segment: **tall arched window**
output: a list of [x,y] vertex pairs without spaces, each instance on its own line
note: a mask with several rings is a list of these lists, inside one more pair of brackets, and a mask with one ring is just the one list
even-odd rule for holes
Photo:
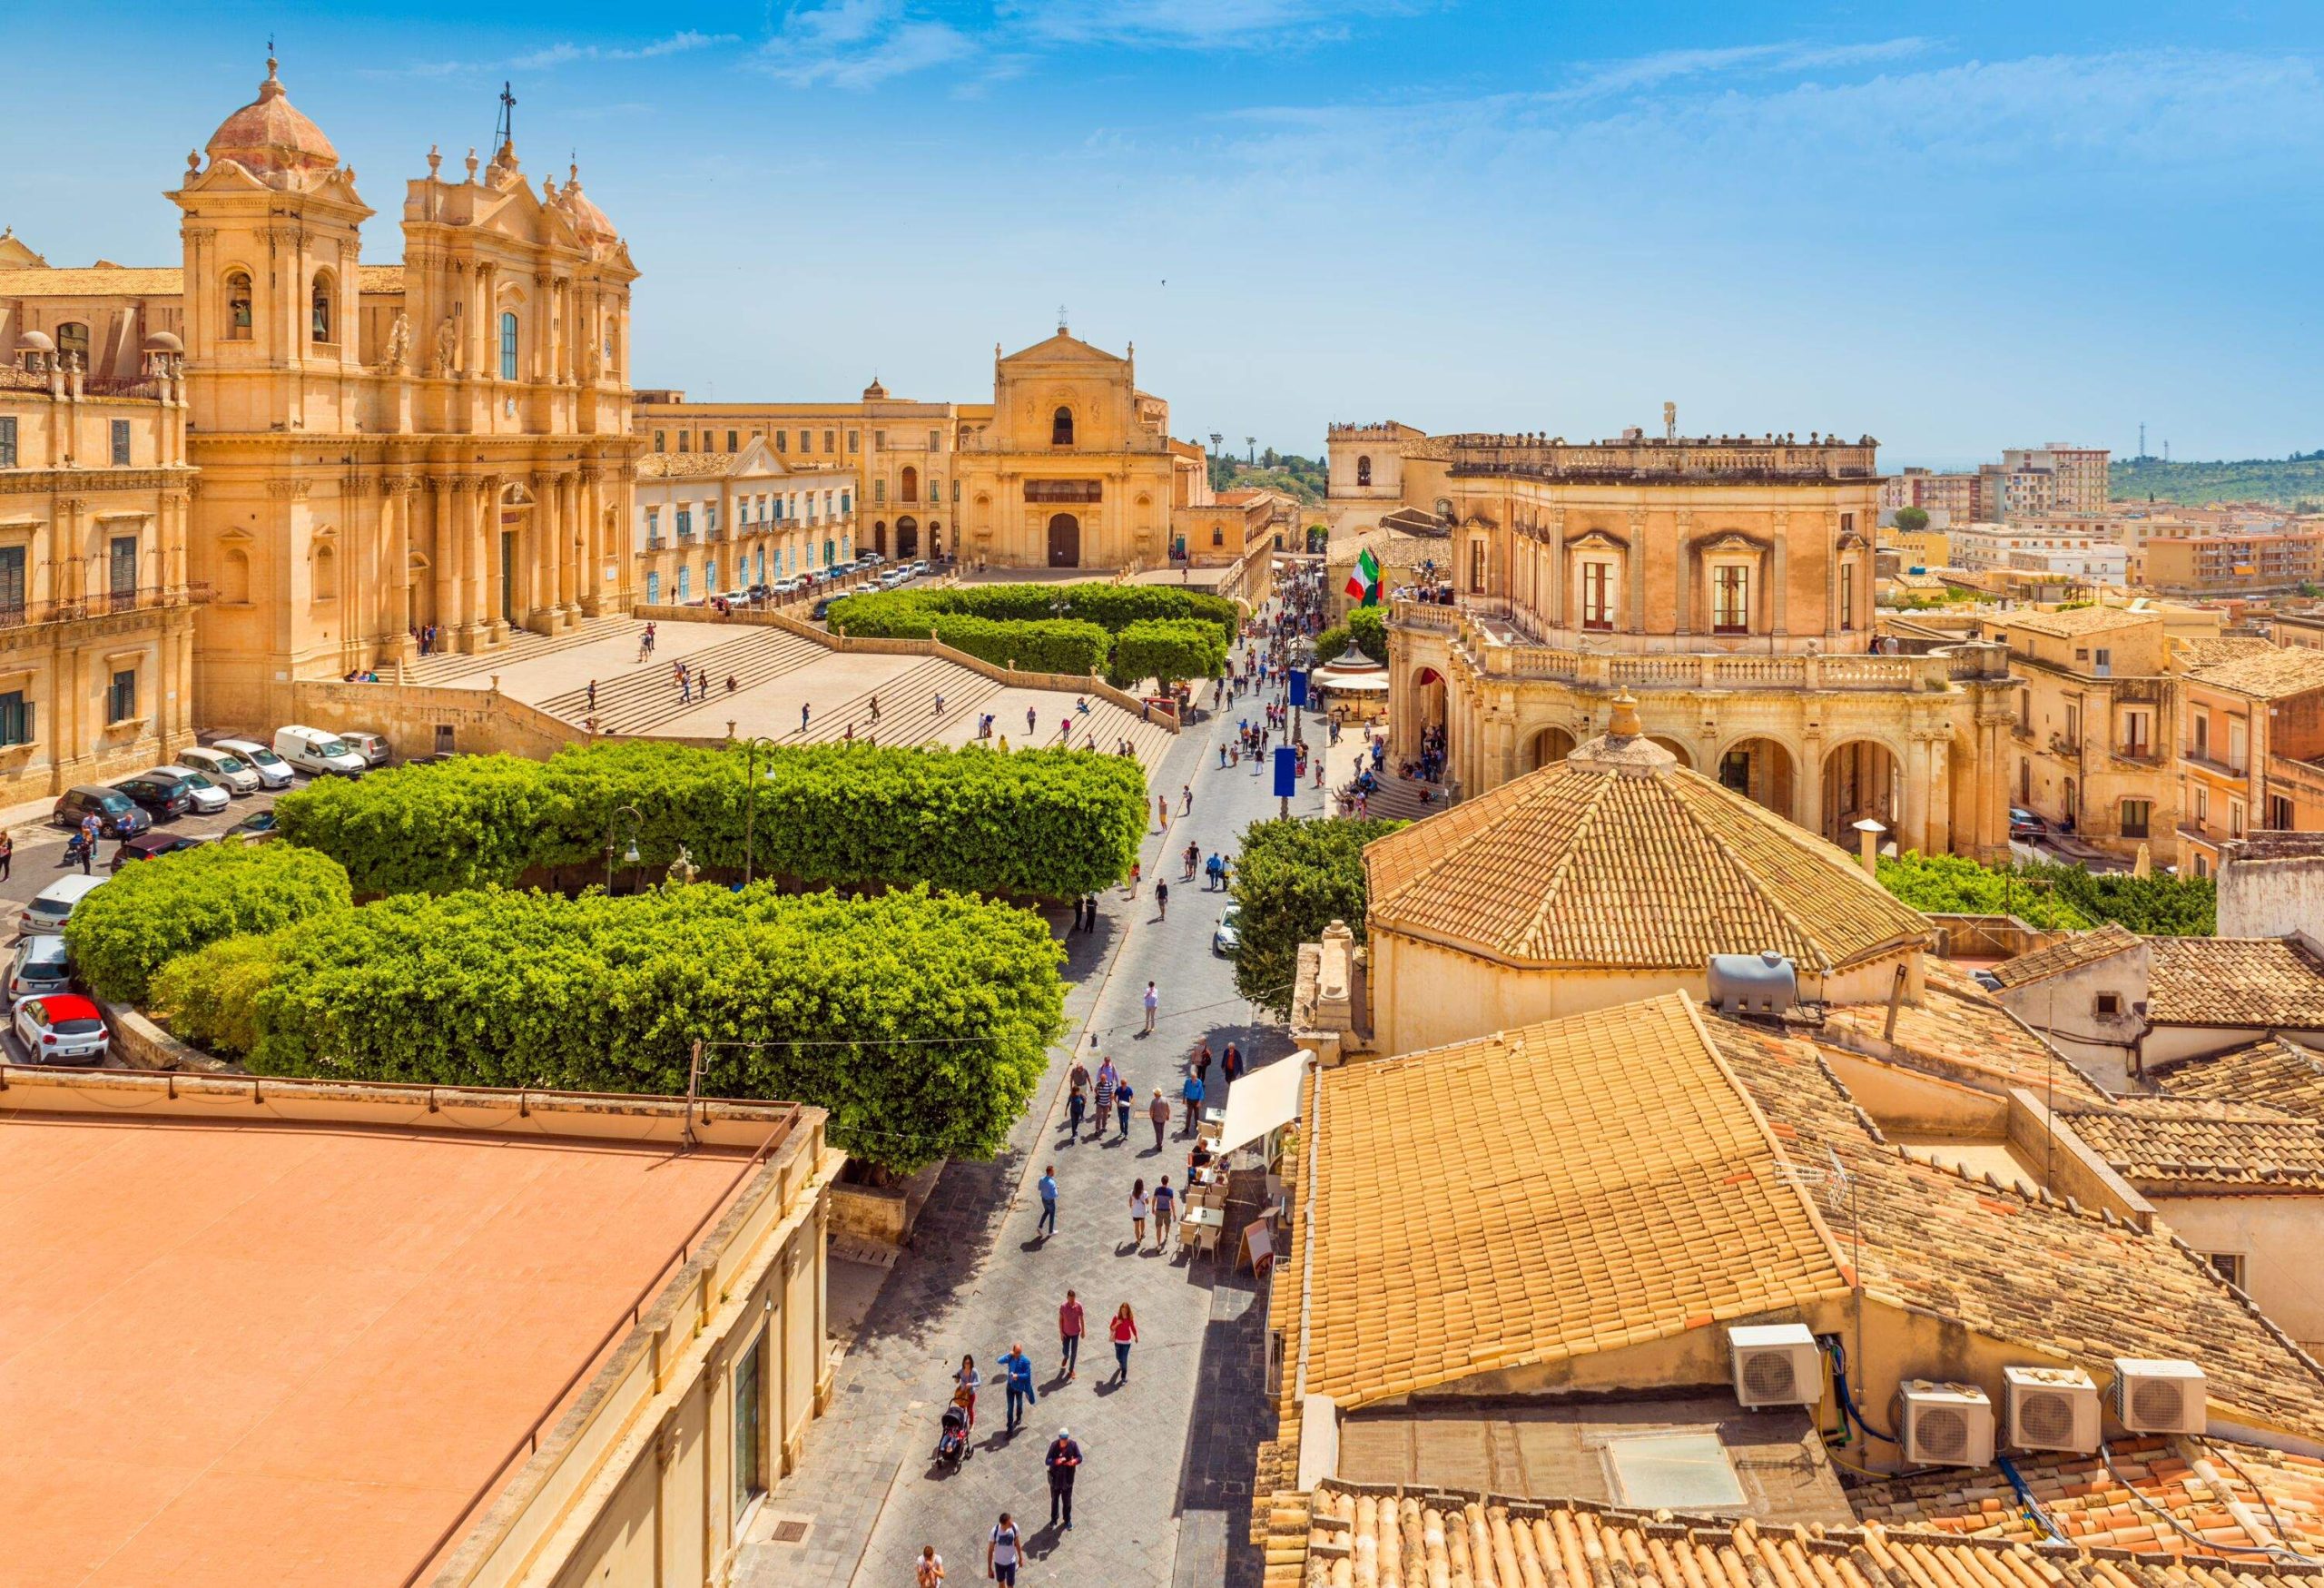
[[1360,456],[1357,460],[1356,470],[1356,482],[1359,487],[1369,487],[1372,482],[1372,463],[1369,456]]
[[514,311],[504,311],[500,317],[500,379],[514,382],[517,378],[518,319]]
[[87,369],[91,341],[89,327],[83,322],[68,322],[58,326],[56,333],[57,353],[66,368]]
[[314,277],[310,298],[310,340],[316,343],[326,344],[334,341],[333,328],[332,282],[329,271],[320,271]]
[[918,470],[911,466],[905,466],[900,475],[899,499],[906,503],[913,503],[918,501]]
[[1054,412],[1052,421],[1052,446],[1068,447],[1074,445],[1074,422],[1071,411],[1068,407],[1059,406]]
[[224,288],[225,308],[223,340],[250,340],[252,333],[252,301],[251,281],[248,273],[235,270],[227,276]]

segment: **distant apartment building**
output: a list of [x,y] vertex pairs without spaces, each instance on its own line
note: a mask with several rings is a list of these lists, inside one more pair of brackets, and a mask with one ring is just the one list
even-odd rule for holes
[[2143,547],[2142,580],[2147,587],[2165,594],[2185,596],[2247,596],[2287,590],[2324,578],[2324,530],[2279,534],[2211,534],[2148,539]]
[[2128,574],[2128,554],[2120,544],[2082,533],[2064,533],[1990,522],[1977,522],[1954,528],[1946,533],[1953,566],[1978,573],[2009,571],[2047,575],[2078,582],[2123,585]]
[[1936,528],[1917,531],[1900,530],[1889,525],[1877,531],[1876,545],[1879,550],[1895,550],[1905,567],[1933,568],[1950,566],[1950,538],[1947,530]]
[[1883,481],[1881,502],[1884,517],[1896,509],[1914,506],[1931,513],[1932,520],[1939,524],[1965,523],[1978,518],[1979,477],[1976,473],[1940,473],[1923,468],[1907,468]]
[[2324,831],[2324,651],[2294,646],[2261,648],[2193,669],[2183,675],[2180,756],[2181,853],[2195,875],[2216,875],[2221,846],[2257,831]]
[[2005,449],[1999,469],[2005,479],[2014,485],[2022,481],[2022,493],[2029,512],[2102,510],[2110,501],[2111,453],[2108,449],[2079,447],[2053,442],[2038,449]]

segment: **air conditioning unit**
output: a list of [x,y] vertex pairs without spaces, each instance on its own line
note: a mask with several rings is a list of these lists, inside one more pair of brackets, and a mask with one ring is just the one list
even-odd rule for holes
[[2100,1399],[2093,1381],[2079,1367],[2004,1367],[2004,1402],[2008,1444],[2015,1449],[2089,1453],[2096,1451],[2102,1436]]
[[1992,1464],[1995,1425],[1989,1399],[1980,1387],[1965,1384],[1908,1380],[1900,1385],[1901,1419],[1900,1438],[1907,1465],[1982,1466]]
[[2198,1365],[2186,1360],[2115,1358],[2113,1399],[2116,1419],[2131,1432],[2201,1435],[2207,1432],[2207,1396],[2205,1376]]
[[1794,1324],[1731,1327],[1728,1331],[1735,1392],[1739,1405],[1747,1408],[1779,1406],[1815,1406],[1823,1399],[1823,1375],[1819,1351],[1812,1334],[1805,1325]]

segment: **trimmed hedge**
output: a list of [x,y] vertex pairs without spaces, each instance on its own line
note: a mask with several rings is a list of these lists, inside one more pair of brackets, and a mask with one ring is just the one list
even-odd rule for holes
[[1086,582],[1071,584],[1010,584],[950,587],[913,587],[852,595],[833,604],[827,616],[833,630],[859,633],[852,625],[862,616],[901,607],[1013,622],[1060,619],[1091,622],[1114,634],[1140,620],[1193,619],[1212,623],[1231,638],[1240,626],[1240,609],[1231,599],[1180,587]]
[[130,864],[81,902],[64,925],[64,936],[76,970],[97,997],[137,1004],[147,998],[149,980],[168,962],[194,949],[246,933],[263,933],[350,907],[351,891],[348,873],[325,854],[277,842],[251,843],[236,841],[217,843]]
[[2162,935],[2211,935],[2216,932],[2216,883],[2211,879],[2157,873],[2142,880],[2124,873],[2094,873],[2078,865],[2028,862],[1990,868],[1956,854],[1925,855],[1915,852],[1877,861],[1878,880],[1891,893],[1917,909],[1936,913],[2010,914],[2042,929],[2084,930],[2111,920],[2141,933]]
[[[855,637],[927,638],[932,633],[942,643],[989,662],[1034,671],[1088,676],[1102,667],[1111,638],[1103,627],[1089,622],[1050,618],[1022,621],[1006,621],[936,610],[921,604],[893,603],[849,613],[843,629],[834,615],[833,628]],[[849,601],[874,599],[850,597]]]
[[[1017,751],[825,745],[761,751],[753,843],[756,872],[815,886],[927,885],[954,891],[1058,898],[1097,891],[1126,875],[1145,832],[1147,797],[1142,771],[1133,759],[1083,751]],[[660,873],[684,843],[697,865],[739,873],[744,863],[744,752],[641,742],[566,748],[545,763],[514,756],[468,757],[377,771],[359,780],[325,779],[281,797],[276,807],[283,836],[342,863],[359,895],[442,892],[515,883],[531,870],[601,864],[618,807],[635,807],[641,865]],[[614,838],[625,847],[632,824],[624,817]]]
[[1154,676],[1167,682],[1223,674],[1227,647],[1239,628],[1240,608],[1226,598],[1176,587],[1092,584],[911,588],[853,595],[834,602],[826,616],[832,629],[843,635],[871,637],[927,637],[932,631],[940,641],[989,661],[1035,670],[1075,674],[1102,673],[1118,685]]
[[1226,669],[1228,640],[1214,624],[1190,619],[1147,619],[1128,625],[1115,639],[1110,677],[1118,686],[1129,687],[1147,678],[1154,678],[1167,690],[1183,680],[1220,676]]
[[391,899],[314,918],[294,931],[224,942],[175,962],[159,980],[165,1016],[181,1035],[241,1050],[259,1074],[683,1095],[694,1041],[706,1041],[704,1094],[795,1100],[829,1110],[832,1144],[903,1175],[944,1157],[991,1158],[1046,1071],[1046,1046],[1063,1031],[1062,951],[1039,916],[1014,906],[920,891],[852,901],[827,893],[785,896],[764,883],[742,892],[697,885],[618,898],[488,891]]
[[1241,909],[1236,972],[1237,991],[1247,1000],[1282,1014],[1289,1014],[1300,942],[1315,941],[1334,918],[1347,922],[1359,944],[1365,940],[1367,889],[1361,856],[1365,845],[1403,827],[1403,822],[1384,819],[1288,818],[1256,823],[1247,829],[1236,863],[1231,892]]

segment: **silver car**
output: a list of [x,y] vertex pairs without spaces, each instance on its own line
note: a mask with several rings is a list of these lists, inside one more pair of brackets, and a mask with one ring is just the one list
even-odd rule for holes
[[290,787],[294,778],[294,769],[269,747],[253,741],[240,739],[222,739],[212,745],[211,749],[230,754],[254,771],[265,789],[281,789]]
[[71,991],[71,968],[65,941],[62,936],[44,933],[26,937],[18,942],[9,966],[7,992],[11,1004],[26,998]]
[[182,780],[191,791],[192,809],[199,814],[212,814],[225,811],[230,804],[231,796],[229,789],[190,766],[173,764],[153,769],[147,775],[169,776]]
[[1239,903],[1229,903],[1226,908],[1214,932],[1212,947],[1215,954],[1233,959],[1239,951],[1239,923],[1241,912]]
[[181,752],[180,762],[238,795],[257,794],[264,785],[256,769],[231,753],[209,747],[189,747]]

